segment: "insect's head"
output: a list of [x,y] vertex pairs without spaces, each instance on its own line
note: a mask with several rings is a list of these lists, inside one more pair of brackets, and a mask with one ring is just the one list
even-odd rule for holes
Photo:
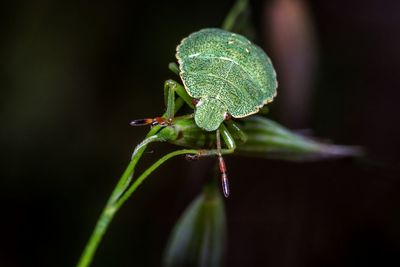
[[226,117],[227,112],[227,108],[224,103],[216,98],[209,97],[211,98],[203,98],[197,102],[195,111],[194,116],[196,125],[201,128],[207,131],[213,131],[217,130]]

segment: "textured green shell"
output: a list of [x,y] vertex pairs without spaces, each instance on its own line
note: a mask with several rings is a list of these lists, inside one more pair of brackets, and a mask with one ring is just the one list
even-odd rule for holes
[[199,100],[195,112],[195,121],[198,126],[208,131],[216,130],[224,120],[226,113],[236,118],[244,117],[258,112],[263,105],[272,101],[276,94],[277,83],[275,70],[270,60],[263,50],[243,36],[215,28],[209,28],[195,32],[184,38],[178,46],[176,56],[178,60],[180,71],[180,75],[187,93],[192,97]]

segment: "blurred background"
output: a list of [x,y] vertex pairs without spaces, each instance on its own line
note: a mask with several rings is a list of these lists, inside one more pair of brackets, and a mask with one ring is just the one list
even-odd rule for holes
[[[131,119],[160,115],[164,110],[162,92],[163,81],[174,76],[167,68],[168,63],[175,60],[175,47],[182,38],[201,28],[220,26],[233,1],[95,1],[3,1],[0,5],[0,75],[1,163],[0,198],[3,208],[0,225],[1,233],[0,266],[74,266],[113,187],[127,164],[134,147],[143,137],[148,128],[131,128],[128,123]],[[302,164],[260,159],[228,157],[227,164],[231,179],[231,197],[226,201],[228,241],[225,262],[225,266],[400,266],[400,138],[400,78],[400,2],[393,0],[336,1],[277,0],[251,2],[251,26],[248,35],[268,53],[275,65],[280,83],[278,96],[272,104],[269,117],[292,129],[311,129],[314,135],[338,143],[364,146],[369,158],[360,160],[344,159]],[[93,266],[158,266],[169,234],[179,215],[201,189],[203,183],[213,172],[213,160],[189,162],[180,157],[170,161],[152,175],[116,216],[97,253]],[[171,149],[171,145],[157,145],[150,148],[155,152],[145,154],[140,167],[141,171],[160,154]]]

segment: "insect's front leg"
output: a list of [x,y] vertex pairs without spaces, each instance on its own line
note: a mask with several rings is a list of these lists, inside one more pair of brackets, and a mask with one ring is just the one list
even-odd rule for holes
[[169,70],[170,70],[174,73],[179,77],[179,71],[180,73],[178,65],[174,62],[171,62],[171,64],[170,62],[168,66]]
[[176,94],[185,101],[185,102],[189,107],[193,109],[194,107],[192,100],[192,99],[187,93],[185,89],[182,85],[175,81],[170,79],[171,80],[167,80],[164,84],[164,97],[166,108],[166,116],[165,114],[166,119],[171,121],[175,113],[175,94]]

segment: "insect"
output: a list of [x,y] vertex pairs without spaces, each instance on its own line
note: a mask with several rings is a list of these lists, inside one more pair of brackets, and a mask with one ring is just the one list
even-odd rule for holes
[[[167,109],[164,117],[133,120],[130,125],[153,125],[172,126],[177,119],[194,119],[195,124],[204,131],[215,132],[216,149],[200,149],[198,156],[216,155],[218,159],[224,196],[229,197],[229,187],[226,167],[222,154],[234,153],[236,145],[234,139],[245,140],[245,136],[231,118],[242,118],[256,113],[266,104],[272,101],[276,95],[277,87],[276,73],[271,61],[262,49],[241,35],[216,28],[206,28],[191,34],[182,40],[176,49],[176,56],[179,66],[174,63],[170,63],[170,69],[180,76],[182,84],[172,80],[165,81],[164,93]],[[194,110],[193,114],[178,117],[174,117],[175,109],[175,93],[186,102],[188,106]],[[221,136],[227,148],[222,150]],[[200,144],[186,144],[190,146],[196,146]]]

